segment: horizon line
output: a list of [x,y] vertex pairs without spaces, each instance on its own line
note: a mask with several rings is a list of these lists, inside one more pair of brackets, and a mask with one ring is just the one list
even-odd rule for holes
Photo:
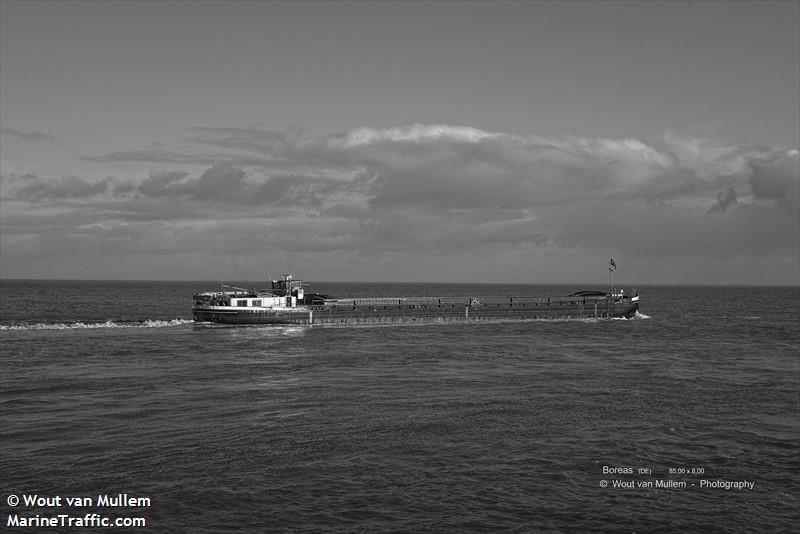
[[[312,280],[300,279],[309,283],[381,284],[423,284],[427,285],[440,284],[465,285],[516,285],[559,286],[570,285],[583,286],[607,286],[608,284],[593,282],[471,282],[445,281],[394,281],[382,280],[378,281],[330,280]],[[106,279],[98,278],[12,278],[0,277],[0,282],[34,282],[38,281],[46,282],[160,282],[205,283],[243,282],[266,282],[266,279],[258,280],[241,280],[237,279],[219,280],[197,279],[144,279],[110,278]],[[780,283],[763,283],[759,284],[734,282],[711,283],[677,282],[644,282],[634,281],[623,283],[629,287],[633,286],[668,287],[678,286],[691,287],[773,287],[800,288],[800,282],[792,284]],[[614,284],[615,287],[619,287],[623,284]]]

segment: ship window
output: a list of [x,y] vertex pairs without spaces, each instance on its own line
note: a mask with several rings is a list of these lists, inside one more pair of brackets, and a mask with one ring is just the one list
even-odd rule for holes
[[263,302],[259,299],[257,299],[252,301],[252,306],[257,307],[261,307],[262,304],[260,303]]
[[237,306],[242,307],[246,307],[247,305],[247,300],[238,300],[237,302]]

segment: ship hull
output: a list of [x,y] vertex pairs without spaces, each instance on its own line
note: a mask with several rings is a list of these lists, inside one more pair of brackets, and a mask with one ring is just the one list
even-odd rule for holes
[[193,319],[197,322],[208,322],[224,324],[262,324],[266,325],[273,324],[311,324],[309,320],[313,320],[313,311],[304,307],[287,310],[241,310],[198,308],[193,308]]
[[565,297],[556,299],[542,298],[533,299],[517,298],[504,298],[479,302],[475,299],[352,299],[324,305],[277,309],[234,309],[223,306],[202,306],[193,308],[194,321],[236,325],[348,325],[371,324],[436,323],[543,320],[633,318],[639,308],[638,297],[620,299]]

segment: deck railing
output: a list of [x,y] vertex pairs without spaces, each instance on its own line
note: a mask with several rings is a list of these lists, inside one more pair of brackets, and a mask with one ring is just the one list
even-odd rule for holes
[[412,297],[355,297],[351,298],[345,297],[327,301],[325,306],[335,306],[339,307],[346,306],[358,307],[365,306],[453,306],[457,305],[468,306],[509,306],[514,307],[588,304],[606,300],[607,296],[572,296],[550,297],[506,296],[448,297],[410,296]]

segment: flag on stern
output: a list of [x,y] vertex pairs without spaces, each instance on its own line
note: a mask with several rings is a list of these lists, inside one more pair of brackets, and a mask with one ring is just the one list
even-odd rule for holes
[[617,267],[615,262],[613,258],[611,258],[609,264],[609,270],[612,271],[616,270]]

